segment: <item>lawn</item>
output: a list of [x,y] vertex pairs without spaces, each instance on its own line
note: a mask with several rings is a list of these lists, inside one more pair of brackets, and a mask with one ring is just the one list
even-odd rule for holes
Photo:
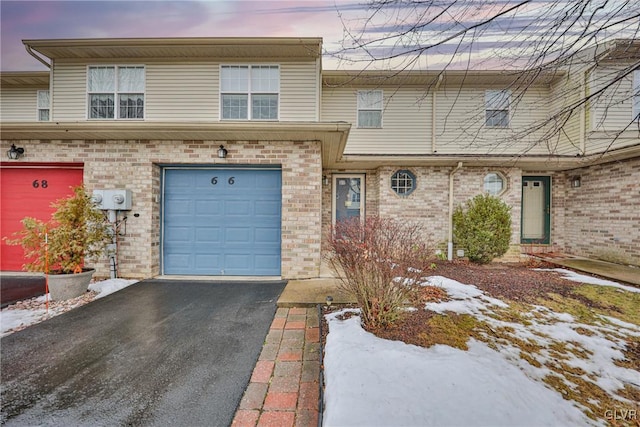
[[326,379],[324,425],[477,425],[593,425],[640,426],[640,289],[564,270],[499,264],[481,265],[438,263],[421,284],[409,310],[390,328],[364,331],[356,311],[335,312],[327,316],[329,327],[325,349],[325,375]]

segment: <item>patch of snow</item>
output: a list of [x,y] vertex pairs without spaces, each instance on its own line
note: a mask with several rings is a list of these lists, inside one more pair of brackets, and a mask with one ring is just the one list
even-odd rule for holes
[[628,291],[633,292],[640,293],[640,288],[631,286],[623,285],[617,282],[604,279],[597,278],[590,276],[582,274],[577,273],[573,271],[567,269],[557,268],[552,269],[534,269],[540,271],[551,271],[560,273],[565,279],[581,283],[597,285],[614,287]]
[[0,311],[0,336],[8,335],[8,332],[16,328],[33,324],[42,320],[47,314],[46,310],[40,310],[42,309],[34,310],[14,309],[10,310],[4,309]]
[[131,285],[138,282],[137,280],[115,279],[110,279],[102,281],[95,282],[89,285],[88,289],[97,293],[95,299],[99,299],[108,295]]
[[475,426],[558,425],[595,425],[579,409],[556,392],[528,377],[519,369],[508,362],[502,354],[475,340],[468,341],[469,351],[463,351],[443,345],[437,345],[427,349],[399,342],[380,339],[362,329],[358,315],[342,321],[337,319],[338,312],[325,316],[329,324],[324,363],[326,380],[324,426],[378,426],[401,425]]

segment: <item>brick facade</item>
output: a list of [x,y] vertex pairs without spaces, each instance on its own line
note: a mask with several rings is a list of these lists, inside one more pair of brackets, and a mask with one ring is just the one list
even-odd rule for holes
[[[120,277],[143,278],[160,275],[161,169],[167,165],[279,165],[282,169],[282,253],[281,276],[288,279],[318,277],[320,267],[322,173],[320,159],[320,144],[316,142],[256,142],[198,141],[110,140],[32,141],[10,141],[25,148],[25,156],[16,164],[32,162],[71,162],[84,164],[84,182],[89,192],[96,188],[126,188],[132,190],[133,210],[127,213],[126,235],[119,238],[119,273]],[[96,265],[98,277],[109,276],[107,260]],[[221,142],[228,149],[228,157],[224,159],[217,158],[217,150]]]
[[[615,262],[640,266],[640,158],[598,165],[574,170],[566,172],[564,232],[566,251],[572,254]],[[582,185],[578,188],[571,188],[568,181],[574,176],[580,176]]]

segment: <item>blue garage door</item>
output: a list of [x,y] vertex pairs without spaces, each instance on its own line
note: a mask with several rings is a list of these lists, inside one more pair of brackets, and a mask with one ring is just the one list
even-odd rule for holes
[[279,276],[281,257],[281,170],[265,169],[165,168],[164,172],[163,217],[163,273],[170,275],[252,275]]

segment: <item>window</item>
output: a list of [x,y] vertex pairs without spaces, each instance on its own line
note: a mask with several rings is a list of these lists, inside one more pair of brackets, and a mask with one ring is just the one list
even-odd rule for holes
[[141,66],[89,66],[88,71],[87,83],[88,99],[88,118],[93,119],[144,119],[144,111],[145,68]]
[[486,127],[501,128],[505,128],[509,127],[509,115],[511,91],[505,90],[487,90],[485,93],[485,123]]
[[633,73],[633,120],[636,121],[640,120],[640,70],[635,70]]
[[358,128],[382,128],[382,118],[383,96],[383,92],[380,90],[373,90],[369,91],[357,91]]
[[492,172],[485,175],[483,185],[484,191],[491,195],[496,196],[500,194],[505,190],[506,186],[506,181],[504,177],[501,173],[496,172]]
[[38,121],[50,121],[50,101],[49,90],[37,90],[37,117]]
[[416,183],[416,179],[415,175],[411,172],[407,170],[399,170],[393,174],[391,178],[391,187],[398,195],[402,196],[406,196],[412,193],[415,188]]
[[275,65],[222,65],[221,70],[221,119],[226,120],[277,120],[279,105],[279,66]]

